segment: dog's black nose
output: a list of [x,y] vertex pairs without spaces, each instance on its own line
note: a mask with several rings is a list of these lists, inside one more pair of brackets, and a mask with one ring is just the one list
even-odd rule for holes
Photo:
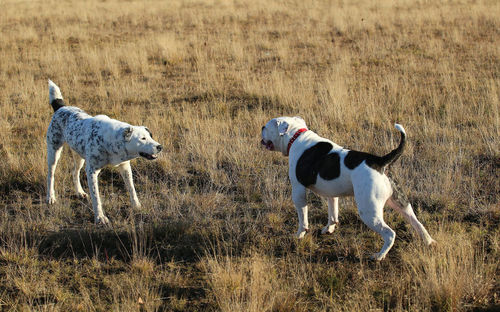
[[163,148],[162,145],[158,145],[156,148],[158,152],[161,152]]

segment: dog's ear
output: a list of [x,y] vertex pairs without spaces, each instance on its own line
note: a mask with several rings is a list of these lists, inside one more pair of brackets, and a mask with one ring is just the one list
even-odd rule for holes
[[124,129],[123,136],[125,141],[130,141],[131,139],[132,134],[133,132],[133,128],[129,126]]
[[149,134],[152,139],[153,137],[151,131],[146,127],[143,128],[149,133]]
[[277,120],[277,124],[279,135],[282,136],[287,132],[289,125],[286,121],[281,120]]

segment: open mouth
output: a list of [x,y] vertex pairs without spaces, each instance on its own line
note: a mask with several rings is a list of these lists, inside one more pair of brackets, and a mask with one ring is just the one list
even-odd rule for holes
[[265,146],[266,149],[271,151],[274,150],[274,146],[272,142],[272,141],[265,142],[262,138],[261,143],[264,147]]
[[140,156],[149,160],[153,160],[157,158],[158,156],[155,154],[149,154],[141,152],[139,154]]

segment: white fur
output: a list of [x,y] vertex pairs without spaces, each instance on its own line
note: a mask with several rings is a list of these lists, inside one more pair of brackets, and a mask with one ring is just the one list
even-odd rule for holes
[[[105,224],[110,222],[104,214],[99,194],[98,176],[102,168],[108,165],[114,165],[118,167],[127,189],[130,195],[130,199],[133,207],[141,207],[133,183],[130,160],[140,156],[153,160],[163,147],[152,138],[148,129],[142,126],[135,126],[101,115],[93,117],[76,107],[68,106],[59,106],[54,114],[47,132],[48,188],[47,201],[50,205],[56,202],[54,183],[54,178],[56,167],[65,142],[71,148],[74,159],[74,166],[72,174],[76,192],[82,198],[88,197],[80,183],[80,171],[85,162],[88,183],[94,211],[95,222]],[[60,90],[53,82],[49,80],[49,97],[51,101],[62,98]]]
[[51,102],[56,99],[63,99],[61,92],[58,86],[53,82],[49,79],[48,81],[49,87],[49,101]]
[[395,125],[396,129],[406,135],[405,128],[404,130],[403,126],[397,123]]
[[[403,214],[428,245],[435,242],[417,219],[410,204],[403,208],[391,198],[392,192],[391,182],[386,175],[368,166],[364,161],[352,170],[345,166],[344,160],[349,151],[329,140],[321,137],[310,130],[301,134],[292,145],[289,152],[289,176],[292,186],[292,198],[298,214],[299,224],[296,236],[301,239],[309,229],[308,216],[308,209],[306,201],[306,187],[300,183],[296,175],[297,162],[305,151],[319,142],[329,142],[333,147],[332,152],[338,153],[340,157],[340,176],[331,180],[324,180],[318,175],[315,184],[307,187],[312,191],[328,199],[328,223],[322,230],[323,234],[332,233],[338,223],[338,197],[354,195],[360,217],[367,226],[381,235],[384,240],[384,244],[380,251],[372,257],[377,260],[382,260],[393,245],[395,238],[395,232],[384,222],[383,209],[386,202],[391,207]],[[270,120],[262,130],[262,145],[272,144],[274,151],[280,151],[286,156],[288,143],[297,130],[306,127],[305,121],[298,117],[281,117]],[[396,123],[397,130],[405,133],[404,127]],[[279,126],[287,123],[287,131],[282,131]]]

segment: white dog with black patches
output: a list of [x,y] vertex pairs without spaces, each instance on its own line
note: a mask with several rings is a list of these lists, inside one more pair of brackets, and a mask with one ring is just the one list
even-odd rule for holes
[[74,157],[73,180],[77,195],[83,198],[88,197],[80,183],[80,171],[86,161],[86,173],[94,211],[95,223],[100,224],[108,224],[109,220],[104,214],[99,194],[98,181],[98,176],[102,168],[108,165],[118,166],[121,175],[129,192],[132,205],[135,208],[140,206],[133,183],[130,160],[140,156],[149,160],[156,159],[158,153],[162,151],[162,146],[151,137],[151,133],[146,127],[130,125],[103,115],[92,117],[79,108],[71,106],[65,106],[59,87],[49,79],[49,97],[50,103],[54,110],[53,116],[47,132],[48,184],[47,203],[52,204],[56,202],[54,186],[54,177],[56,166],[61,154],[64,142],[68,144]]
[[373,258],[377,260],[383,260],[395,241],[395,232],[384,222],[383,209],[386,204],[403,215],[418,233],[427,245],[435,243],[422,224],[418,221],[410,204],[395,193],[393,195],[394,184],[384,173],[385,167],[396,160],[402,153],[405,145],[406,137],[405,131],[400,124],[394,125],[401,134],[401,141],[399,146],[388,154],[380,157],[366,153],[345,149],[329,140],[321,137],[308,129],[304,120],[299,117],[280,117],[270,120],[262,129],[262,139],[261,144],[271,151],[280,151],[284,155],[289,157],[289,176],[292,186],[292,198],[298,214],[299,224],[296,236],[301,239],[309,229],[308,216],[308,208],[306,202],[306,188],[328,199],[328,223],[322,230],[322,234],[332,233],[338,223],[338,196],[354,196],[360,217],[365,224],[384,238],[384,244],[379,253],[374,254]]

